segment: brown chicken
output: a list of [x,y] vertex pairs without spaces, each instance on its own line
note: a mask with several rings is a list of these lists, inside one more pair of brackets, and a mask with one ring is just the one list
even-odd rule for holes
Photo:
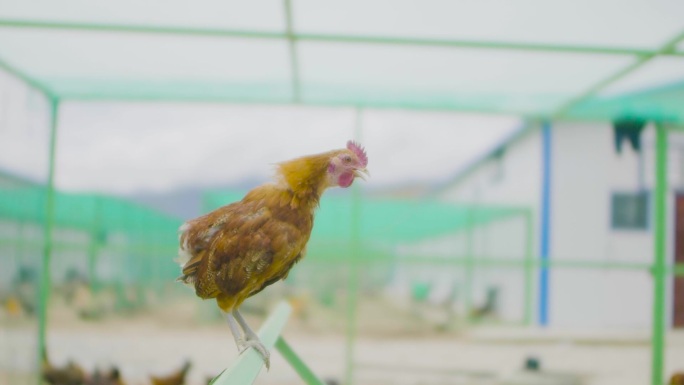
[[269,353],[238,311],[239,307],[245,299],[256,294],[268,286],[287,277],[289,270],[302,258],[313,227],[314,212],[324,191],[330,187],[350,187],[356,177],[364,178],[368,161],[365,151],[359,144],[349,140],[346,148],[303,157],[283,162],[277,165],[275,181],[259,186],[248,192],[242,200],[220,208],[201,217],[188,221],[179,228],[180,236],[179,262],[182,269],[182,275],[178,280],[194,287],[196,294],[203,299],[215,298],[220,309],[224,312],[240,352],[252,346],[263,356],[267,369],[269,365]]
[[684,385],[684,372],[676,372],[678,373],[674,373],[671,378],[669,384],[672,385]]
[[41,370],[43,379],[48,383],[52,385],[82,385],[86,379],[86,372],[78,365],[71,361],[70,361],[63,367],[56,367],[52,365],[48,358],[47,351],[43,348],[42,355],[42,368]]
[[190,361],[186,361],[180,369],[173,373],[167,376],[161,377],[151,376],[150,379],[152,385],[184,385],[186,376],[191,366]]
[[92,376],[91,376],[85,380],[84,385],[125,385],[121,377],[120,371],[117,367],[113,367],[107,372],[100,372],[100,370],[96,369]]

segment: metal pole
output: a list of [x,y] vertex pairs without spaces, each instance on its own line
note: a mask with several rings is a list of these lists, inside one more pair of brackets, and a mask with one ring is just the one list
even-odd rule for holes
[[38,352],[37,350],[38,363],[41,362],[43,352],[46,348],[46,335],[47,315],[51,282],[50,271],[53,241],[52,236],[54,221],[55,191],[54,184],[56,141],[58,124],[59,98],[49,97],[51,118],[50,119],[50,135],[49,150],[48,179],[46,188],[45,203],[45,220],[43,224],[43,249],[42,256],[41,277],[39,295],[38,318]]
[[293,95],[292,95],[294,103],[299,103],[301,99],[300,90],[300,83],[298,54],[297,51],[296,36],[294,32],[293,19],[293,14],[291,0],[284,0],[284,4],[286,21],[286,34],[288,42],[290,60],[292,89]]
[[[681,51],[673,50],[661,50],[645,49],[637,47],[622,47],[531,43],[520,42],[444,39],[409,37],[376,36],[301,33],[293,35],[296,39],[304,41],[361,44],[381,44],[386,45],[439,47],[448,48],[465,48],[541,52],[563,52],[581,54],[611,55],[626,56],[630,55],[640,57],[652,55],[675,56],[684,56]],[[237,30],[214,28],[200,28],[154,25],[111,24],[99,23],[82,23],[42,20],[20,20],[0,19],[0,27],[28,29],[65,30],[101,32],[131,33],[140,34],[161,34],[252,39],[287,39],[287,34],[280,32],[272,32],[249,30]]]
[[542,178],[540,232],[541,230],[540,251],[540,259],[541,265],[539,274],[539,307],[538,322],[540,326],[548,326],[549,280],[549,269],[547,265],[550,259],[551,205],[551,178],[552,148],[551,127],[548,122],[544,122],[542,126]]
[[287,342],[280,336],[276,342],[276,348],[290,365],[299,375],[302,380],[308,385],[326,385],[326,383],[319,379],[311,370],[304,361],[301,360]]
[[666,215],[667,193],[667,129],[659,122],[656,126],[656,140],[655,189],[654,198],[655,202],[654,225],[654,248],[655,256],[653,268],[654,292],[652,335],[652,356],[651,385],[661,385],[665,382],[663,377],[664,365],[665,335],[665,297],[666,275]]
[[676,51],[677,46],[684,38],[684,30],[662,45],[657,51],[644,55],[638,55],[636,60],[625,67],[603,79],[593,85],[582,93],[571,98],[555,110],[551,117],[559,117],[565,115],[573,109],[581,104],[605,88],[637,70],[656,58],[668,52]]
[[[357,313],[359,289],[359,265],[361,248],[360,241],[361,201],[361,192],[358,185],[353,187],[352,196],[351,236],[352,254],[350,260],[349,269],[347,319],[347,333],[345,363],[345,385],[351,385],[353,382],[354,360],[354,346],[357,330]],[[355,139],[360,142],[362,135],[362,125],[363,113],[361,109],[357,107],[356,111],[355,132]]]

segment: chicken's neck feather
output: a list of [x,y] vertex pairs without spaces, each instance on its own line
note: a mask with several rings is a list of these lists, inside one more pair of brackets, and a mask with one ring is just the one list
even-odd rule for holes
[[298,207],[305,205],[313,209],[317,207],[321,196],[324,191],[328,186],[327,170],[330,157],[329,153],[303,157],[284,162],[278,164],[276,177],[279,183],[292,192],[293,196],[291,206]]

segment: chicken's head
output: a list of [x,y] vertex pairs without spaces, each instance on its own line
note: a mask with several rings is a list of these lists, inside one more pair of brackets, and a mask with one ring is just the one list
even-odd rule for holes
[[366,168],[368,162],[368,158],[363,148],[357,143],[353,141],[349,141],[345,149],[334,152],[330,158],[327,171],[328,175],[328,184],[331,186],[339,186],[345,188],[351,186],[355,178],[359,177],[364,180],[370,174]]

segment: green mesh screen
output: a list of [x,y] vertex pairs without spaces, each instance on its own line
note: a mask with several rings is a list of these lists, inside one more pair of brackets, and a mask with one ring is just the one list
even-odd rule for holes
[[[120,199],[98,195],[70,194],[57,192],[55,199],[55,212],[53,246],[58,255],[52,258],[53,282],[59,284],[77,275],[94,282],[155,284],[173,279],[178,272],[173,260],[177,246],[177,229],[181,221],[146,208]],[[46,220],[43,204],[47,190],[38,186],[0,188],[0,219],[5,225],[6,230],[0,237],[0,243],[29,250],[33,254],[41,255],[43,245],[41,229]],[[9,275],[16,274],[16,270],[4,268],[3,273]]]

